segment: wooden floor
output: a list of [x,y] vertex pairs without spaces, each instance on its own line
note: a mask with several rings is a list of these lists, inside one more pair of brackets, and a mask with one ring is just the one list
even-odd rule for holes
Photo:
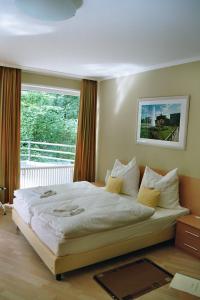
[[[152,260],[170,272],[174,274],[178,272],[195,277],[200,279],[200,261],[197,259],[177,249],[171,244],[165,244],[144,250],[102,263],[91,266],[66,274],[62,282],[57,282],[49,271],[26,241],[20,232],[17,232],[15,226],[12,222],[10,212],[5,216],[0,216],[0,300],[72,300],[108,300],[112,298],[93,280],[93,275],[106,270],[128,262],[136,260],[142,257],[146,257]],[[189,300],[198,298],[169,288],[169,284],[162,287],[139,298],[141,300],[174,300],[178,299]]]

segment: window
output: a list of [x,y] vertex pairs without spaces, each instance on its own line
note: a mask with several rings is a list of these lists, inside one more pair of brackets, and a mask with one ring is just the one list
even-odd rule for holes
[[52,88],[45,89],[41,87],[23,86],[21,98],[21,187],[27,187],[39,185],[45,185],[71,182],[73,178],[73,167],[75,156],[78,116],[80,98],[78,92],[73,92],[65,90],[59,90]]

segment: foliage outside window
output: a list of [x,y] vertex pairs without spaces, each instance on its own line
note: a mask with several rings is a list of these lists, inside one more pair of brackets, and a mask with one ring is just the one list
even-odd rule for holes
[[[21,102],[21,141],[25,142],[21,146],[21,160],[26,160],[28,156],[27,141],[37,142],[59,144],[70,145],[64,148],[59,146],[55,146],[42,144],[33,144],[33,149],[44,149],[40,151],[34,150],[31,151],[32,156],[31,160],[35,161],[44,162],[52,161],[53,157],[63,159],[63,160],[67,158],[71,161],[74,157],[74,154],[70,154],[71,152],[75,153],[78,117],[79,105],[79,96],[65,95],[61,94],[26,90],[28,91],[22,91]],[[68,153],[66,158],[66,154],[44,152],[45,149],[61,152],[64,151]],[[44,158],[35,157],[38,152],[42,156],[47,156]],[[58,163],[58,159],[54,159]],[[51,157],[51,161],[50,159],[46,157]]]

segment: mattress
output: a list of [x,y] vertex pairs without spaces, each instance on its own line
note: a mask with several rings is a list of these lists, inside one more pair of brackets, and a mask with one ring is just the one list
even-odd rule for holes
[[92,250],[112,244],[117,242],[140,237],[145,238],[149,235],[153,233],[158,233],[167,228],[175,228],[176,219],[180,216],[188,214],[189,210],[186,208],[181,207],[177,209],[170,209],[156,208],[156,211],[153,216],[146,220],[138,223],[93,234],[77,238],[60,238],[53,233],[47,226],[46,229],[44,225],[41,221],[37,216],[33,216],[31,220],[31,224],[32,230],[36,233],[39,238],[56,256],[63,256],[71,254],[80,253],[86,252]]

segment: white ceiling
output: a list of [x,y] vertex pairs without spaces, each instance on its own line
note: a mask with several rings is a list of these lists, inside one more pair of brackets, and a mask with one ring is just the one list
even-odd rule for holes
[[65,21],[55,23],[38,21],[30,18],[17,11],[14,4],[14,0],[0,0],[0,65],[19,66],[23,69],[80,78],[87,78],[100,79],[122,76],[185,62],[200,60],[200,0],[83,0],[82,6],[78,9],[75,17]]

